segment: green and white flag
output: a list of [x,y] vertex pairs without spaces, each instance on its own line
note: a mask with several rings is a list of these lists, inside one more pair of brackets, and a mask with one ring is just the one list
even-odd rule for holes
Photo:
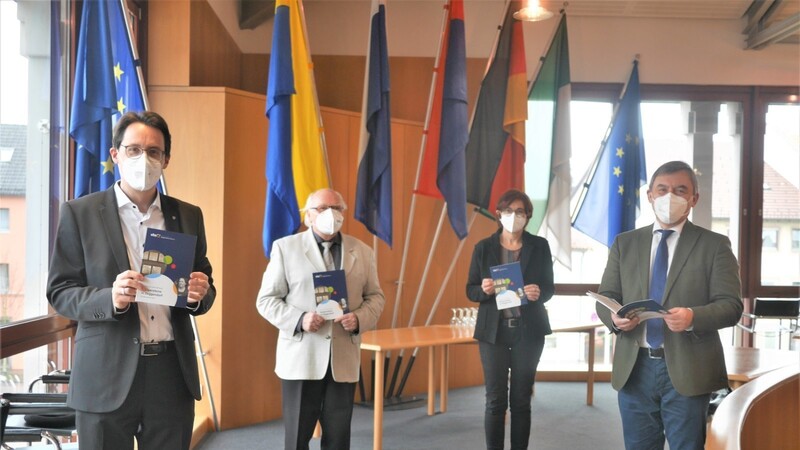
[[571,268],[571,234],[570,201],[571,180],[570,171],[571,144],[570,135],[570,105],[571,95],[569,57],[566,15],[562,15],[556,32],[528,96],[527,158],[525,166],[525,190],[533,202],[534,213],[527,230],[547,238],[553,255],[562,265]]

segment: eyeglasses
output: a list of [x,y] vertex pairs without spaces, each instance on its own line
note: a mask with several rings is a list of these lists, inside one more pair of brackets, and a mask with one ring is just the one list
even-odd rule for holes
[[164,158],[165,152],[157,148],[153,147],[145,149],[141,147],[133,145],[129,146],[125,145],[119,145],[124,148],[127,157],[133,159],[137,159],[142,156],[142,154],[146,153],[149,159],[156,161],[160,161]]
[[344,207],[340,205],[319,205],[321,206],[313,207],[308,208],[311,209],[315,210],[319,213],[323,213],[329,209],[331,209],[335,211],[342,212],[344,209]]
[[527,213],[524,209],[520,209],[514,210],[510,208],[505,208],[500,212],[504,215],[509,215],[513,214],[517,217],[519,218],[523,218],[527,217]]

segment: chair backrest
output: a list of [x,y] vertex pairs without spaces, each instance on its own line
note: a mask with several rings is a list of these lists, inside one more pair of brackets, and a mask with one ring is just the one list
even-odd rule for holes
[[5,428],[10,406],[10,402],[4,398],[0,398],[0,443],[4,442]]
[[800,314],[800,298],[764,298],[758,297],[754,299],[753,311],[753,315],[761,317],[777,317],[792,318],[796,319]]

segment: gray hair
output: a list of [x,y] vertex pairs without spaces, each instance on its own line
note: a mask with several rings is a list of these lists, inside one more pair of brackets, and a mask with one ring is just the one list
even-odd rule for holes
[[342,211],[347,210],[347,205],[342,195],[337,191],[333,189],[329,188],[321,188],[309,194],[306,200],[305,205],[300,211],[304,213],[304,224],[310,228],[311,224],[308,217],[307,211],[312,208],[312,199],[318,194],[324,191],[329,191],[333,193],[337,198],[337,202],[342,206]]

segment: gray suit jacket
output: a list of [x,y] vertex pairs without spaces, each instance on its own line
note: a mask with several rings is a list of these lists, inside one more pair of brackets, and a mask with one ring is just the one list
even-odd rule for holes
[[259,313],[279,330],[277,346],[275,372],[283,380],[321,380],[325,375],[330,361],[334,380],[338,382],[357,382],[359,377],[361,333],[375,328],[384,306],[385,298],[379,283],[373,251],[357,238],[342,234],[342,268],[345,272],[349,307],[351,312],[357,316],[359,324],[359,334],[347,332],[341,325],[329,320],[316,332],[294,332],[303,313],[315,311],[316,303],[312,275],[326,270],[317,242],[310,229],[278,240],[274,243],[256,303]]
[[[687,221],[684,226],[670,266],[665,288],[663,304],[668,309],[675,307],[688,307],[694,311],[693,330],[678,333],[672,332],[665,326],[664,352],[669,375],[676,390],[682,395],[691,396],[709,393],[728,386],[727,373],[718,330],[735,324],[740,318],[743,308],[738,264],[727,237],[694,225]],[[601,294],[625,303],[648,298],[650,260],[653,226],[649,226],[618,235],[610,250],[607,264],[599,290]],[[634,366],[643,335],[640,324],[634,331],[618,333],[613,361],[612,384],[617,391],[624,386]],[[613,329],[610,311],[598,303],[596,312],[608,327]]]
[[[134,302],[125,314],[114,316],[111,287],[118,273],[131,269],[123,236],[115,194],[113,188],[65,203],[60,210],[60,218],[50,268],[47,292],[48,301],[58,313],[77,322],[74,359],[69,387],[68,404],[78,410],[99,413],[113,411],[121,406],[131,387],[140,357],[140,329],[138,309]],[[206,255],[206,241],[202,211],[197,207],[170,197],[161,195],[161,204],[167,230],[181,232],[197,236],[193,271],[201,271],[208,275],[211,286],[196,311],[180,308],[171,308],[171,319],[178,358],[188,390],[196,399],[200,399],[200,391],[190,314],[197,315],[206,313],[213,304],[216,294],[211,277],[212,269]]]

